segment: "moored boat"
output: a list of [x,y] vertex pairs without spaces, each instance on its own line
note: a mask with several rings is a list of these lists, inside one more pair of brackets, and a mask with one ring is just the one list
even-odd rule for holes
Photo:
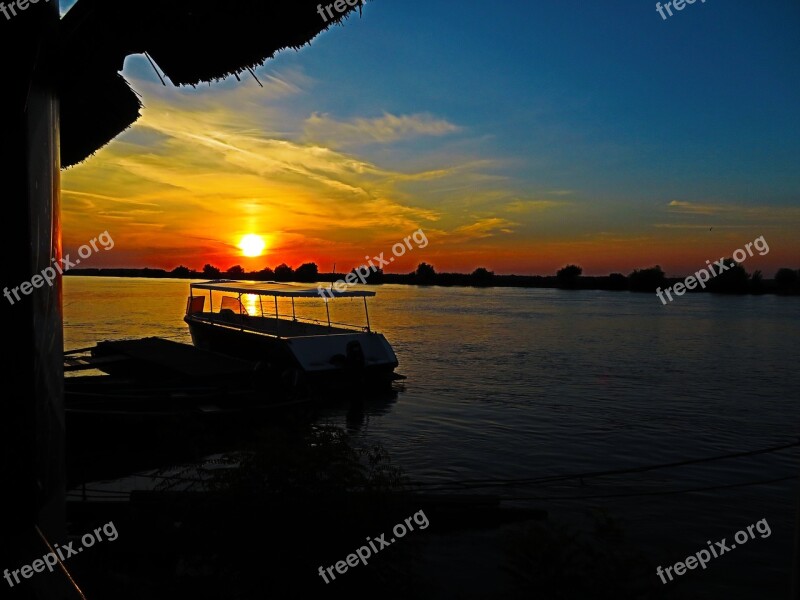
[[[300,382],[311,384],[342,384],[347,386],[382,385],[401,377],[393,372],[399,364],[394,350],[383,335],[371,329],[367,299],[376,295],[372,290],[344,290],[279,283],[218,280],[190,284],[190,293],[184,320],[188,325],[194,345],[199,348],[259,362],[265,371],[275,373],[296,385]],[[331,304],[338,298],[362,298],[364,307],[365,325],[357,325],[331,321]],[[309,318],[297,313],[300,298],[324,304],[325,317]],[[282,315],[279,302],[285,306]]]

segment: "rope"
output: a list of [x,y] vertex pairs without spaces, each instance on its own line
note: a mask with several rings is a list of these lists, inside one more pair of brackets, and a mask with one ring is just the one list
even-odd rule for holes
[[503,500],[577,500],[612,498],[623,498],[649,496],[658,496],[727,489],[738,488],[794,480],[798,478],[797,474],[786,477],[733,484],[711,486],[695,488],[690,488],[660,492],[651,492],[629,493],[576,496],[548,496],[534,497],[530,496],[503,498]]
[[733,458],[737,458],[760,455],[784,450],[800,446],[800,440],[792,443],[761,449],[700,458],[689,459],[673,462],[609,470],[547,476],[532,478],[497,480],[481,479],[446,482],[430,482],[415,484],[421,487],[439,487],[446,489],[455,486],[473,488],[526,485],[565,481],[576,479],[587,479],[606,476],[646,472],[661,469],[705,463]]
[[162,76],[159,72],[155,64],[151,58],[148,52],[145,51],[144,54],[147,59],[150,63],[152,67],[161,81],[162,85],[166,87],[166,84],[163,77]]
[[[782,451],[800,446],[800,440],[791,443],[760,449],[650,465],[642,465],[634,467],[529,478],[498,480],[482,479],[455,481],[411,483],[412,487],[431,489],[435,491],[472,489],[491,487],[510,487],[566,481],[577,479],[581,480],[607,476],[640,473],[683,466],[701,464],[722,460],[755,456]],[[666,491],[572,496],[540,496],[504,497],[503,500],[578,500],[667,495],[704,491],[727,489],[780,482],[796,478],[796,475],[781,478],[741,483]],[[175,475],[161,475],[142,473],[135,473],[130,476],[181,482],[209,484],[209,479],[188,478]],[[113,495],[128,495],[129,492],[85,488],[94,493]],[[69,494],[81,494],[78,490]]]
[[54,549],[41,530],[38,525],[35,528],[38,534],[48,549],[57,559],[61,569],[79,595],[82,600],[87,600],[83,592],[71,574],[62,561],[59,555]]

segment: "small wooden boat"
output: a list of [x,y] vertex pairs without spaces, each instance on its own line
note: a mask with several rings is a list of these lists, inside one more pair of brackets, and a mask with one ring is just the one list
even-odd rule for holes
[[[266,423],[302,415],[311,408],[311,399],[281,387],[280,382],[264,382],[252,362],[203,351],[192,346],[157,338],[101,342],[94,347],[66,353],[64,382],[68,477],[71,482],[117,477],[136,470],[156,467],[170,461],[192,460],[236,442]],[[86,375],[95,369],[108,374]]]

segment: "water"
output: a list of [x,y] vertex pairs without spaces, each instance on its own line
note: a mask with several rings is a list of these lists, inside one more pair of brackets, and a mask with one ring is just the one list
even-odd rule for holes
[[[448,288],[389,285],[375,287],[379,295],[370,303],[371,324],[392,342],[407,380],[395,403],[367,406],[362,415],[331,408],[322,418],[350,429],[358,437],[382,442],[396,463],[417,481],[508,479],[621,468],[763,448],[798,440],[800,390],[797,367],[800,357],[800,303],[796,298],[689,296],[663,307],[654,295],[588,291]],[[773,534],[752,541],[670,584],[688,597],[787,598],[799,491],[796,481],[663,496],[663,491],[737,484],[797,475],[799,451],[790,451],[653,472],[544,486],[481,489],[511,498],[537,498],[518,502],[547,509],[552,518],[570,520],[587,507],[606,507],[654,563],[668,566],[720,539],[765,518]],[[187,281],[66,277],[65,282],[65,342],[67,349],[91,346],[97,341],[154,335],[190,342],[183,317],[188,287]],[[468,559],[461,565],[455,590],[481,589],[480,550],[474,550],[475,572],[471,574]],[[344,321],[362,319],[360,303],[339,298],[332,307]],[[575,501],[550,498],[645,493],[655,495]]]

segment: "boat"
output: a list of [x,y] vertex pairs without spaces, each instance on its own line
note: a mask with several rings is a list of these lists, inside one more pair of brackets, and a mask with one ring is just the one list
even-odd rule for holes
[[67,430],[67,479],[71,484],[125,476],[131,472],[194,460],[224,450],[256,433],[264,424],[304,418],[312,408],[312,399],[301,390],[284,388],[281,381],[265,380],[255,362],[202,350],[192,345],[155,337],[98,342],[94,347],[71,350],[64,353],[64,414]]
[[[303,405],[308,399],[295,397],[271,382],[264,381],[256,362],[202,350],[191,345],[154,337],[99,342],[95,347],[64,352],[64,389],[66,414],[129,421],[199,417],[206,421],[219,421],[240,415],[245,419],[263,414],[275,414],[279,409]],[[106,375],[87,374],[98,370]]]
[[[220,280],[191,283],[185,317],[195,347],[248,360],[257,361],[261,370],[280,377],[292,386],[321,384],[327,387],[383,386],[403,377],[395,373],[398,363],[394,350],[385,337],[371,328],[367,300],[376,295],[375,291],[346,289],[341,291],[335,287],[313,287],[286,283]],[[365,320],[363,325],[331,321],[331,305],[340,298],[363,299]],[[317,317],[301,316],[298,309],[310,304]]]

